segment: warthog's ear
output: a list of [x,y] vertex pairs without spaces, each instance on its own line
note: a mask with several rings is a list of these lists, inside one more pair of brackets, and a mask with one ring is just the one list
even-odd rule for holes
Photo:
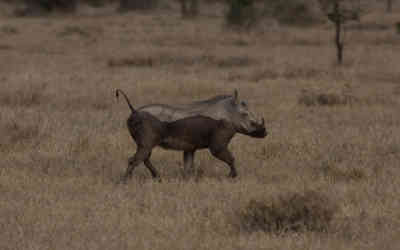
[[234,102],[235,104],[239,104],[238,94],[238,90],[236,89],[235,88],[234,93],[233,98],[234,96]]

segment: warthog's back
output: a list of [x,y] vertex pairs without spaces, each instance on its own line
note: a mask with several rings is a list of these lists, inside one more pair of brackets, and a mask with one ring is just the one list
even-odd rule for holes
[[148,112],[162,121],[171,122],[181,119],[189,117],[198,116],[205,116],[213,118],[217,120],[222,119],[230,120],[230,116],[228,113],[231,97],[232,96],[217,96],[207,100],[194,102],[189,104],[174,105],[160,104],[152,104],[141,107],[137,110],[144,112]]

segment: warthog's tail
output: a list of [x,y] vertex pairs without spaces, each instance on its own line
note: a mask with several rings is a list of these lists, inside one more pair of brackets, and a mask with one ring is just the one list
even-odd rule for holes
[[132,112],[133,113],[137,112],[136,111],[131,104],[128,97],[127,96],[122,90],[118,89],[116,89],[116,96],[118,100],[119,97],[119,93],[121,93],[124,97],[128,105]]

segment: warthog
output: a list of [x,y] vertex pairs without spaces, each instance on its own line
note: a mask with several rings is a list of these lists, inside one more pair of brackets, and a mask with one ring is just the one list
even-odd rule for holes
[[254,125],[257,128],[250,130],[246,130],[241,127],[237,127],[232,123],[223,119],[218,120],[208,117],[200,115],[184,118],[170,122],[162,121],[153,115],[147,112],[134,109],[125,93],[117,88],[116,93],[117,99],[120,93],[124,96],[127,103],[131,110],[131,114],[127,121],[127,125],[130,133],[137,145],[137,151],[134,156],[130,157],[128,167],[123,179],[125,180],[131,177],[134,168],[143,162],[154,178],[159,178],[159,174],[151,163],[150,158],[153,148],[157,146],[167,149],[178,150],[188,152],[194,152],[199,149],[203,149],[208,148],[213,156],[223,161],[229,165],[230,169],[229,176],[233,178],[237,176],[237,172],[235,167],[234,158],[228,149],[228,145],[230,141],[237,132],[257,138],[264,138],[267,134],[264,124],[264,118],[260,124]]
[[[229,122],[234,125],[237,130],[244,133],[254,131],[256,131],[261,123],[261,119],[257,119],[256,117],[249,109],[246,101],[239,99],[237,90],[236,89],[232,95],[220,95],[206,100],[198,101],[192,103],[180,105],[152,104],[138,108],[138,111],[146,111],[162,121],[170,122],[189,117],[200,115],[212,118],[216,120],[224,120]],[[183,157],[184,161],[184,170],[193,170],[193,166],[195,151],[184,151]]]

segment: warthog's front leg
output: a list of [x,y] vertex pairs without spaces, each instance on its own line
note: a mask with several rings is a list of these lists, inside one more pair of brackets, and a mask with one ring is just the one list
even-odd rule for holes
[[186,173],[193,172],[194,168],[194,155],[195,151],[184,151],[183,155],[184,163],[184,172]]
[[128,167],[125,174],[123,178],[124,181],[131,178],[132,177],[132,173],[135,167],[137,167],[140,163],[145,161],[146,160],[150,157],[151,151],[140,147],[137,150],[137,151],[134,156],[129,158],[128,163]]
[[229,165],[230,169],[229,177],[234,178],[237,176],[237,172],[235,166],[234,158],[232,154],[228,149],[227,147],[219,148],[221,147],[211,147],[210,150],[213,156],[223,161]]

